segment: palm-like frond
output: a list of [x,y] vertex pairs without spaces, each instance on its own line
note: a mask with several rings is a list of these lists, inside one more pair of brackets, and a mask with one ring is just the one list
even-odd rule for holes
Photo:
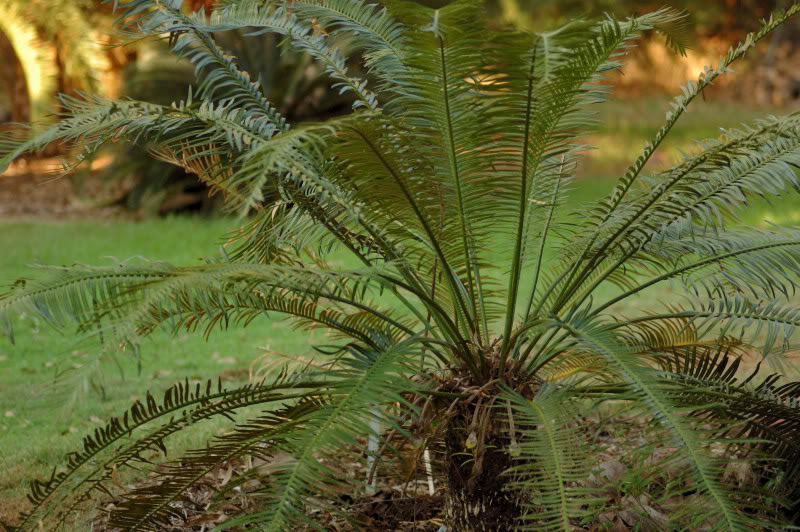
[[506,398],[513,406],[515,425],[520,427],[520,453],[516,460],[521,464],[510,469],[507,474],[514,476],[513,485],[528,493],[536,493],[536,498],[530,504],[530,512],[525,519],[530,524],[523,525],[523,529],[572,531],[571,521],[594,515],[592,505],[600,502],[597,491],[592,488],[584,487],[593,466],[591,456],[576,426],[578,418],[576,406],[572,404],[569,392],[546,386],[541,388],[535,397],[529,400],[515,393],[508,393]]
[[[283,313],[314,323],[324,323],[341,328],[348,311],[330,307],[317,310],[319,300],[325,299],[356,311],[375,315],[387,325],[392,324],[396,333],[413,334],[412,330],[366,303],[370,282],[365,271],[348,273],[321,270],[294,265],[251,265],[221,264],[179,269],[166,264],[156,264],[149,266],[124,266],[108,268],[59,268],[49,281],[20,283],[5,296],[0,307],[0,319],[8,335],[12,335],[10,308],[24,309],[59,327],[75,322],[83,331],[96,327],[99,333],[111,334],[116,342],[135,342],[139,334],[150,331],[169,319],[175,328],[183,324],[190,326],[208,320],[210,329],[222,319],[226,324],[231,319],[247,321],[256,315],[272,312]],[[391,281],[376,269],[371,279],[375,289]]]
[[[655,324],[670,327],[667,323],[676,320],[684,323],[689,322],[698,329],[698,336],[714,335],[719,331],[727,332],[729,330],[735,331],[739,337],[746,337],[751,344],[762,344],[762,351],[765,355],[770,352],[780,338],[786,346],[800,323],[800,319],[796,308],[776,300],[764,303],[741,297],[728,297],[704,302],[687,303],[686,307],[671,306],[667,312],[649,314],[616,323],[613,328],[636,327],[643,323]],[[764,338],[760,338],[763,332]]]
[[[287,399],[286,388],[324,388],[326,381],[316,382],[312,380],[304,382],[297,378],[303,373],[298,373],[290,379],[283,373],[270,384],[248,385],[232,390],[223,389],[220,382],[214,392],[209,381],[204,389],[198,383],[194,388],[187,382],[177,384],[167,389],[160,404],[149,392],[144,403],[137,402],[120,418],[112,418],[106,426],[85,437],[83,451],[69,454],[66,471],[54,473],[48,481],[33,481],[29,499],[34,506],[23,518],[18,530],[24,530],[51,515],[59,524],[68,518],[71,512],[90,500],[95,491],[108,492],[112,487],[107,485],[117,471],[143,462],[142,454],[149,451],[164,452],[166,448],[164,442],[168,437],[196,423],[218,416],[232,418],[236,410],[250,406],[278,403]],[[132,442],[115,448],[134,432],[146,431]],[[169,421],[154,428],[148,428],[150,424],[160,421],[167,416],[172,417]],[[63,494],[62,487],[70,490]],[[306,397],[307,393],[297,394]]]
[[577,339],[579,345],[603,355],[616,365],[629,383],[635,394],[663,426],[667,427],[675,440],[674,444],[678,450],[674,459],[686,462],[692,472],[695,482],[691,489],[708,498],[709,507],[706,514],[694,516],[689,529],[705,522],[712,522],[715,530],[740,530],[758,522],[740,511],[745,501],[739,500],[735,502],[732,494],[722,486],[720,482],[724,461],[713,457],[704,449],[700,437],[692,426],[679,415],[676,406],[657,378],[635,353],[633,348],[620,343],[608,327],[592,323],[584,314],[577,314],[569,324],[562,325]]
[[[173,49],[178,53],[184,55],[193,62],[202,81],[199,87],[202,93],[210,98],[221,91],[240,102],[242,106],[268,119],[279,128],[286,128],[286,124],[269,101],[262,95],[258,83],[251,81],[248,74],[239,70],[233,58],[227,55],[223,49],[217,45],[210,33],[198,27],[196,23],[170,2],[152,2],[148,0],[131,0],[123,2],[115,0],[114,5],[117,16],[117,21],[123,30],[122,34],[138,40],[144,36],[158,36],[168,32],[175,38]],[[170,33],[174,26],[175,34]]]
[[593,312],[598,314],[617,303],[654,285],[676,279],[693,295],[712,298],[738,294],[767,299],[782,296],[788,300],[795,293],[793,278],[798,274],[797,261],[798,235],[794,229],[786,228],[768,230],[752,229],[717,230],[706,232],[707,228],[687,224],[674,226],[663,230],[660,241],[646,247],[646,252],[658,259],[649,261],[656,275],[639,284],[634,283],[621,294],[599,305]]
[[[623,201],[645,165],[689,104],[710,84],[720,75],[732,71],[729,66],[739,59],[761,39],[789,18],[800,11],[800,5],[794,4],[789,9],[762,23],[762,27],[758,32],[749,34],[743,43],[731,49],[715,69],[707,68],[699,77],[697,82],[690,82],[683,90],[683,95],[675,98],[673,109],[667,113],[667,122],[659,131],[653,141],[647,144],[644,151],[621,179],[610,196],[599,203],[594,216],[597,220],[593,225],[587,242],[581,245],[581,252],[571,268],[565,288],[560,291],[565,294],[574,283],[580,285],[595,267],[597,261],[605,260],[609,251],[622,235],[649,227],[642,220],[656,201],[692,169],[691,165],[680,172],[673,181],[656,187],[650,195],[630,212],[624,208]],[[676,218],[690,213],[685,210],[680,212]],[[563,297],[558,303],[563,304]]]
[[[89,97],[82,99],[62,96],[62,101],[70,116],[31,138],[21,137],[7,143],[0,164],[3,169],[20,154],[39,150],[58,139],[77,144],[81,149],[76,158],[76,165],[97,151],[104,143],[124,139],[133,142],[143,142],[158,139],[162,147],[178,153],[187,146],[201,148],[201,154],[226,156],[232,150],[241,150],[244,146],[271,138],[276,132],[275,126],[268,119],[246,117],[239,108],[234,108],[231,103],[215,105],[211,103],[194,104],[190,94],[187,101],[172,107],[166,107],[132,100],[112,101],[99,97]],[[219,143],[226,145],[226,149],[214,150]]]

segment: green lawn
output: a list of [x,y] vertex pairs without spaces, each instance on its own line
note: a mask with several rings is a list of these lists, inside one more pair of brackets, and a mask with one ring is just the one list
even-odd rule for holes
[[[666,111],[670,109],[669,103],[661,96],[641,99],[612,100],[602,106],[598,112],[598,133],[587,139],[596,149],[589,153],[588,160],[579,170],[581,176],[618,175],[639,155],[646,141],[650,141],[663,124]],[[753,120],[773,114],[779,115],[790,113],[792,109],[777,110],[769,107],[760,107],[744,103],[713,100],[705,101],[698,99],[692,103],[651,158],[646,169],[654,171],[677,161],[681,150],[689,152],[697,151],[694,141],[710,138],[717,138],[723,133],[721,129],[741,128],[742,124],[750,124]]]
[[[113,415],[121,414],[134,398],[142,398],[148,388],[157,396],[178,379],[203,380],[221,375],[230,385],[246,379],[248,366],[268,349],[294,355],[309,354],[309,345],[322,340],[322,332],[296,334],[292,329],[262,317],[247,328],[233,327],[225,333],[217,332],[208,344],[199,333],[170,335],[161,330],[143,344],[140,374],[133,356],[124,353],[118,357],[119,366],[106,362],[99,373],[105,397],[83,378],[95,358],[69,335],[51,329],[27,315],[16,320],[16,346],[5,337],[0,337],[0,519],[10,518],[13,511],[22,508],[27,479],[48,475],[53,466],[62,463],[66,453],[79,447],[82,436]],[[68,265],[74,263],[107,264],[114,260],[138,260],[143,257],[185,265],[198,263],[202,257],[214,254],[224,234],[237,226],[235,220],[179,217],[138,222],[93,220],[54,222],[0,221],[0,284],[31,274],[29,263]],[[663,101],[614,102],[600,118],[615,133],[593,139],[603,150],[592,156],[588,166],[592,171],[617,176],[639,151],[647,135],[656,130],[666,107]],[[749,109],[734,110],[726,104],[710,104],[690,112],[660,162],[669,162],[676,143],[717,134],[708,124],[723,123],[729,127],[760,113]],[[800,221],[800,198],[794,196],[771,207],[764,201],[754,202],[742,218],[742,224],[764,226],[768,221],[792,225]],[[604,195],[613,187],[613,178],[584,177],[574,185],[573,205],[580,214],[584,205]],[[198,445],[209,435],[224,429],[222,424],[212,424],[172,444],[174,448]],[[629,307],[652,307],[658,299],[671,298],[670,287],[661,287],[629,303]]]
[[[264,348],[295,354],[307,353],[310,338],[284,326],[276,327],[271,320],[264,318],[255,321],[248,328],[233,327],[225,333],[216,333],[208,344],[199,333],[181,333],[174,337],[161,330],[142,345],[141,375],[133,356],[124,353],[117,358],[121,364],[105,363],[100,373],[105,392],[105,399],[86,382],[85,376],[94,358],[92,351],[84,350],[67,332],[60,332],[27,316],[16,319],[15,346],[5,337],[0,337],[0,520],[22,503],[28,479],[48,475],[54,465],[62,464],[65,453],[79,448],[82,437],[111,416],[122,414],[135,397],[142,399],[149,389],[157,396],[178,379],[203,380],[220,376],[230,384],[246,380],[250,363],[264,353]],[[137,222],[92,220],[60,222],[0,222],[0,284],[32,273],[26,265],[37,263],[67,265],[75,263],[108,264],[115,260],[134,259],[139,256],[182,264],[197,264],[201,257],[213,254],[221,237],[236,226],[234,221],[187,218],[166,218]],[[209,433],[220,429],[220,424],[196,433],[189,441],[177,441],[174,446],[199,445]]]

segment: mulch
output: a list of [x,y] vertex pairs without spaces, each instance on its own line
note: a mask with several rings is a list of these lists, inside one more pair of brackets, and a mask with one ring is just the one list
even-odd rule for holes
[[[601,488],[606,501],[603,511],[591,524],[574,523],[573,531],[628,531],[653,532],[663,530],[669,514],[682,500],[655,501],[658,497],[623,489],[626,473],[635,466],[638,478],[648,462],[660,476],[658,461],[672,453],[674,449],[650,447],[647,442],[655,441],[652,425],[646,417],[629,416],[618,419],[610,429],[587,419],[585,428],[600,445],[600,451],[595,454],[597,468],[589,479],[589,485]],[[316,524],[333,531],[365,530],[407,532],[437,532],[444,523],[442,515],[445,487],[439,478],[435,478],[435,491],[430,495],[424,470],[420,467],[416,474],[405,474],[403,479],[392,477],[389,472],[398,470],[386,468],[377,475],[377,489],[374,495],[346,493],[331,490],[325,500],[309,500],[309,514]],[[176,514],[166,532],[206,532],[238,515],[258,512],[261,504],[257,491],[269,484],[271,467],[292,461],[290,455],[280,454],[267,461],[249,459],[222,463],[201,482],[190,490],[185,500],[171,504]],[[365,478],[367,473],[364,460],[358,460],[357,453],[343,453],[343,457],[336,459],[335,467],[356,479]],[[100,513],[92,523],[94,532],[115,532],[119,529],[108,525],[108,513]],[[126,488],[141,488],[161,481],[159,472],[151,472],[147,478]],[[113,511],[122,501],[110,499],[100,505],[107,511]],[[226,488],[223,498],[215,498],[215,493]],[[251,530],[246,526],[238,526],[229,530]],[[297,528],[298,532],[315,529],[309,526]]]

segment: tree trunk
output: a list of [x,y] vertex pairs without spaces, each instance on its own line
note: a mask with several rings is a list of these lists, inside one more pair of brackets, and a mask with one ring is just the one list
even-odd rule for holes
[[506,489],[512,477],[502,473],[512,466],[513,460],[508,451],[509,437],[501,428],[499,423],[486,422],[485,438],[482,443],[479,436],[477,445],[471,450],[466,447],[466,442],[470,435],[473,412],[471,408],[450,419],[445,435],[448,487],[445,497],[445,520],[449,532],[500,532],[517,530],[523,510],[518,495]]
[[3,59],[0,63],[0,80],[5,83],[8,93],[12,122],[31,122],[31,103],[25,73],[11,42],[0,29],[0,55]]

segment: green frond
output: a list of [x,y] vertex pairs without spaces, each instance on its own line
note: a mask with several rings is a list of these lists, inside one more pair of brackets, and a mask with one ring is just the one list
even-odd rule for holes
[[[779,165],[792,159],[797,136],[798,115],[794,113],[784,117],[756,121],[753,126],[726,130],[724,140],[708,139],[699,143],[703,149],[698,155],[684,157],[684,161],[674,167],[646,180],[649,186],[647,191],[635,195],[630,193],[611,211],[602,216],[596,213],[592,216],[594,233],[587,233],[578,239],[581,249],[597,239],[596,233],[606,235],[597,241],[597,246],[586,253],[607,253],[613,239],[614,245],[628,249],[657,237],[661,228],[689,217],[694,217],[722,204],[723,210],[733,212],[739,206],[746,193],[775,193],[784,187],[774,188],[775,176],[768,177],[766,185],[750,172],[765,164]],[[725,185],[737,186],[739,179],[749,183],[749,190],[742,188],[736,202],[727,206],[716,198],[714,193],[726,192]],[[730,179],[716,179],[716,189],[705,182],[707,176],[722,173]],[[685,204],[702,197],[703,202],[693,208]],[[572,260],[578,259],[578,253],[573,250],[565,249]],[[611,207],[607,199],[597,204],[602,208]],[[785,180],[791,182],[795,177],[780,172]],[[679,197],[687,193],[689,201],[685,202]],[[706,211],[696,212],[701,204],[705,206]],[[734,164],[740,168],[738,173],[730,168]],[[776,144],[784,148],[776,154]],[[765,150],[773,154],[761,154]]]
[[505,473],[513,478],[512,486],[530,497],[528,512],[523,519],[523,529],[541,531],[558,530],[568,532],[573,530],[572,521],[595,515],[593,505],[601,502],[598,490],[580,486],[585,484],[595,464],[577,427],[578,413],[568,391],[545,385],[539,391],[534,398],[529,400],[514,392],[506,392],[504,398],[512,404],[516,426],[520,428],[520,454],[515,460],[517,464]]
[[[707,435],[711,440],[728,445],[728,455],[739,457],[762,482],[779,470],[783,473],[768,491],[781,504],[789,504],[800,488],[800,471],[797,464],[799,445],[797,435],[800,425],[797,410],[800,394],[797,383],[778,384],[779,376],[773,374],[761,377],[760,362],[747,378],[740,378],[738,372],[741,356],[719,351],[699,353],[690,361],[671,361],[665,366],[672,388],[669,393],[678,406],[691,412],[692,418],[710,428]],[[744,493],[745,497],[757,496],[758,487],[749,486]]]
[[652,195],[661,195],[660,199],[652,204],[651,194],[642,199],[650,204],[640,223],[631,226],[616,244],[624,248],[636,247],[658,235],[654,228],[667,226],[680,220],[691,220],[701,225],[722,226],[726,221],[735,219],[736,213],[747,205],[748,196],[778,196],[786,192],[788,187],[800,192],[800,183],[792,167],[800,167],[800,128],[796,124],[794,128],[782,130],[780,136],[773,140],[765,136],[758,146],[748,150],[740,149],[729,155],[726,161],[715,168],[704,167],[701,175],[691,172],[678,181],[674,180],[664,185],[670,189],[666,195],[660,186]]
[[129,30],[128,35],[138,40],[146,36],[159,37],[166,33],[170,34],[170,42],[175,53],[186,56],[195,66],[198,78],[202,80],[199,86],[199,92],[209,100],[221,93],[226,97],[234,98],[245,108],[269,120],[277,129],[285,131],[289,127],[274,107],[264,96],[258,83],[250,80],[249,74],[240,70],[232,57],[217,45],[211,32],[201,27],[200,19],[187,16],[170,3],[159,2],[156,9],[152,0],[136,0],[124,1],[114,0],[114,9],[117,14],[117,22],[123,30]]
[[247,322],[270,311],[334,328],[363,341],[369,338],[372,329],[354,329],[342,321],[353,311],[371,313],[391,335],[411,334],[412,330],[383,312],[372,308],[366,299],[371,286],[376,289],[392,283],[381,269],[348,272],[323,270],[297,264],[252,265],[224,263],[181,269],[165,264],[103,268],[80,267],[54,268],[51,277],[34,281],[22,280],[0,299],[0,322],[8,335],[12,337],[12,310],[25,310],[60,328],[74,323],[83,331],[110,339],[111,343],[137,344],[139,337],[168,322],[175,329],[182,325],[195,327],[205,321],[209,332],[215,325],[226,325],[232,319]]
[[418,339],[411,339],[403,343],[387,346],[380,351],[353,349],[343,363],[343,368],[332,376],[339,378],[328,393],[326,403],[285,430],[278,430],[264,438],[271,441],[270,449],[280,449],[295,458],[291,464],[277,467],[271,476],[271,483],[257,494],[265,501],[264,509],[234,520],[231,524],[257,523],[265,530],[288,530],[302,522],[311,522],[308,511],[316,505],[314,496],[339,487],[352,486],[355,479],[319,459],[331,455],[331,464],[341,460],[347,446],[359,447],[358,438],[369,434],[383,440],[383,434],[376,434],[370,423],[374,411],[380,416],[381,423],[402,429],[403,423],[389,407],[394,401],[411,409],[411,415],[417,415],[400,393],[412,391],[417,386],[407,378],[419,364]]
[[[688,503],[685,508],[679,508],[670,514],[670,525],[688,529],[705,526],[713,530],[750,530],[758,526],[775,527],[777,523],[768,524],[762,521],[759,512],[769,513],[777,507],[790,507],[798,491],[798,479],[796,434],[798,426],[796,403],[798,399],[798,384],[775,385],[779,378],[776,374],[765,377],[757,384],[755,378],[759,372],[758,367],[741,383],[737,374],[740,358],[731,359],[725,354],[706,351],[693,360],[690,366],[680,361],[665,366],[665,373],[661,374],[659,389],[681,413],[688,427],[696,433],[711,465],[709,472],[729,499],[741,510],[748,507],[755,519],[741,521],[733,528],[708,515],[708,496],[704,494],[701,504]],[[616,384],[612,387],[605,385],[578,386],[575,390],[579,396],[613,398],[628,397],[626,387]],[[685,494],[696,486],[677,472],[662,497]],[[756,478],[753,482],[730,482],[727,469],[731,463],[738,464]],[[676,471],[681,467],[674,455],[658,466]],[[725,459],[721,460],[708,452],[711,445],[725,449]],[[770,508],[759,503],[767,498],[774,507]]]
[[489,58],[478,45],[482,30],[475,4],[456,2],[443,9],[425,13],[429,23],[409,39],[411,53],[408,73],[399,77],[397,86],[403,91],[394,104],[402,108],[404,119],[417,131],[414,136],[429,143],[426,155],[440,184],[451,189],[455,211],[446,215],[458,232],[458,241],[461,246],[460,256],[465,260],[466,291],[469,296],[464,305],[470,334],[486,334],[486,312],[478,298],[476,284],[480,279],[479,261],[480,235],[475,233],[479,228],[478,216],[486,220],[488,213],[477,208],[479,193],[482,201],[491,196],[487,176],[491,159],[481,156],[488,147],[478,124],[491,124],[486,118],[486,109],[479,105],[479,81]]
[[389,85],[394,74],[403,68],[402,61],[406,53],[404,45],[406,28],[390,15],[386,9],[360,0],[324,0],[317,2],[293,2],[292,8],[298,16],[321,26],[334,36],[342,35],[346,38],[354,39],[356,46],[364,46],[366,66],[376,72],[383,80],[384,84]]
[[722,334],[701,337],[695,323],[687,318],[649,322],[640,322],[623,331],[620,336],[629,345],[638,352],[642,359],[651,360],[654,367],[658,367],[666,373],[678,376],[689,376],[700,379],[731,379],[736,375],[742,361],[752,358],[750,347],[739,338]]
[[100,97],[75,98],[62,95],[61,100],[68,113],[64,119],[40,132],[31,129],[29,135],[16,135],[4,138],[0,161],[0,169],[5,169],[11,161],[23,154],[40,150],[59,139],[76,148],[75,161],[66,167],[66,171],[80,164],[107,142],[116,142],[122,139],[134,143],[154,143],[161,149],[176,153],[189,152],[188,159],[216,155],[226,161],[231,152],[241,151],[244,147],[270,139],[277,131],[271,121],[234,107],[232,102],[217,105],[208,102],[194,103],[190,93],[187,101],[168,107],[132,100],[113,101]]
[[325,140],[333,137],[338,129],[337,122],[344,124],[353,121],[354,116],[348,116],[317,125],[303,125],[281,134],[268,142],[250,146],[237,161],[237,168],[228,178],[215,184],[221,189],[233,192],[235,198],[244,198],[244,202],[233,201],[229,202],[230,208],[237,210],[240,215],[245,215],[253,208],[260,207],[268,192],[274,192],[279,189],[278,180],[281,176],[288,181],[286,174],[308,179],[317,177],[324,158]]
[[[633,229],[635,224],[670,187],[664,186],[660,187],[644,202],[637,205],[632,215],[624,215],[610,229],[606,223],[616,217],[617,212],[633,183],[639,176],[644,166],[669,132],[689,104],[696,97],[721,74],[732,72],[730,65],[739,59],[759,41],[795,14],[800,12],[800,4],[793,4],[790,8],[767,21],[763,22],[760,30],[747,36],[744,42],[729,51],[716,68],[706,67],[705,71],[699,75],[697,82],[691,81],[683,89],[683,95],[676,97],[672,105],[673,109],[667,113],[667,122],[657,133],[653,142],[648,142],[643,152],[620,180],[612,193],[607,199],[600,201],[593,215],[596,221],[588,227],[590,235],[586,244],[581,245],[582,250],[571,268],[568,281],[562,291],[564,295],[570,286],[583,284],[586,275],[592,271],[595,261],[605,259],[607,250],[617,243],[617,238]],[[644,224],[640,227],[650,228],[655,227]]]
[[782,295],[787,301],[795,292],[795,278],[800,272],[798,268],[798,248],[800,235],[796,230],[787,228],[769,230],[751,229],[719,230],[706,233],[706,229],[687,224],[664,229],[659,242],[648,245],[645,249],[648,254],[659,259],[651,262],[655,275],[640,284],[636,284],[619,295],[603,303],[593,310],[598,314],[615,304],[654,285],[674,279],[679,279],[686,290],[698,297],[703,293],[707,298],[715,298],[738,294],[764,298],[776,298]]
[[666,113],[666,123],[659,131],[652,142],[648,143],[643,152],[620,180],[614,191],[608,200],[607,205],[597,210],[604,218],[619,205],[647,162],[685,110],[690,103],[708,86],[721,75],[732,71],[730,65],[742,57],[763,38],[794,15],[800,11],[800,4],[793,4],[788,10],[778,13],[768,21],[762,21],[761,28],[758,32],[748,34],[743,42],[735,48],[731,48],[726,56],[721,58],[717,68],[707,67],[699,76],[697,81],[690,81],[682,90],[683,94],[675,98],[672,104],[672,110]]
[[686,56],[687,49],[691,49],[691,42],[693,38],[688,20],[689,14],[685,12],[678,17],[673,18],[669,20],[660,21],[653,24],[653,29],[665,38],[666,44],[672,51],[682,56]]
[[621,342],[611,328],[587,320],[585,313],[577,313],[569,323],[561,322],[560,326],[566,329],[578,342],[581,347],[597,352],[617,366],[627,381],[650,412],[669,432],[675,439],[678,456],[690,466],[695,482],[693,488],[696,492],[707,496],[709,507],[706,514],[694,516],[692,526],[710,521],[714,530],[744,530],[757,521],[742,513],[741,500],[734,501],[731,492],[722,485],[722,461],[709,454],[697,432],[679,413],[677,406],[663,388],[659,380],[636,355],[634,349]]
[[619,321],[612,326],[614,329],[636,327],[648,322],[658,324],[677,321],[683,324],[689,323],[697,329],[699,338],[720,332],[735,331],[738,338],[747,338],[746,343],[760,345],[763,355],[768,354],[780,339],[786,345],[800,324],[800,310],[792,306],[784,304],[777,300],[766,303],[751,300],[744,297],[735,296],[701,302],[688,302],[685,307],[675,306],[669,308],[669,312],[661,313],[649,313],[639,317]]
[[[785,189],[784,180],[797,187],[797,179],[789,164],[797,164],[796,144],[797,140],[793,115],[784,120],[769,120],[758,130],[749,130],[747,134],[735,134],[732,142],[712,144],[708,151],[693,159],[691,164],[680,165],[681,170],[668,182],[661,183],[639,197],[621,205],[608,219],[613,227],[607,231],[613,235],[601,241],[597,250],[589,251],[588,255],[598,254],[583,271],[582,276],[573,286],[574,291],[586,284],[580,304],[603,282],[619,272],[619,268],[626,268],[635,257],[641,257],[640,248],[656,249],[659,241],[663,242],[667,233],[688,223],[691,231],[693,217],[699,217],[701,221],[714,227],[715,218],[721,220],[725,214],[731,215],[745,204],[745,193],[776,194]],[[654,278],[632,290],[625,289],[625,294],[601,306],[598,312],[645,287],[696,268],[688,267],[674,274]],[[757,274],[744,276],[747,283],[759,283],[765,292],[781,286],[780,282],[772,282]],[[674,186],[696,168],[704,166],[705,171],[685,186]],[[755,261],[760,253],[770,253],[765,247],[751,250]],[[719,282],[709,282],[717,291],[726,292]],[[665,188],[676,188],[666,199],[662,198]],[[737,286],[735,282],[722,273],[723,281]],[[778,133],[774,137],[768,134],[762,137],[754,131]],[[697,265],[696,270],[713,262],[708,260]],[[590,243],[601,233],[594,232],[589,238]],[[562,295],[557,305],[564,307],[565,303]],[[747,273],[749,265],[743,265],[740,271]],[[603,272],[596,281],[591,281],[599,271]],[[611,257],[613,265],[602,267]],[[581,244],[585,257],[589,248]],[[758,148],[749,149],[754,143]],[[662,268],[655,262],[656,269]]]
[[[178,383],[166,390],[161,403],[148,393],[144,403],[136,402],[120,417],[112,417],[107,425],[84,438],[83,451],[69,453],[65,471],[53,474],[48,481],[32,481],[30,501],[34,507],[24,515],[18,529],[25,530],[42,520],[63,523],[73,511],[90,502],[93,495],[99,492],[109,493],[113,488],[113,475],[125,468],[135,467],[143,462],[142,454],[147,452],[166,453],[165,441],[170,436],[194,424],[213,417],[223,416],[233,420],[236,410],[255,405],[278,404],[293,396],[308,395],[301,392],[294,394],[288,391],[297,386],[298,390],[324,388],[326,382],[302,381],[303,371],[290,376],[280,374],[272,383],[250,384],[231,390],[226,390],[218,383],[216,391],[212,389],[210,380],[203,389],[199,383],[193,387],[188,382]],[[124,443],[134,432],[145,431],[144,435],[138,436],[131,442]],[[170,420],[154,428],[147,428],[168,416]]]
[[683,230],[677,239],[663,242],[654,253],[673,256],[682,250],[683,258],[670,262],[663,276],[653,280],[680,275],[680,280],[684,287],[699,296],[702,291],[707,298],[718,297],[725,293],[738,293],[760,299],[773,299],[782,297],[788,300],[795,294],[795,281],[800,274],[798,248],[800,244],[800,234],[792,228],[769,230],[748,229],[720,231],[714,238],[697,230],[693,239]]
[[[452,208],[453,198],[441,192],[441,186],[427,171],[427,163],[418,153],[422,150],[407,133],[397,129],[390,123],[373,122],[359,124],[344,132],[343,143],[337,146],[335,151],[349,166],[342,168],[340,188],[351,194],[354,200],[358,202],[359,216],[375,227],[381,227],[385,233],[405,243],[402,254],[414,261],[432,263],[435,257],[448,283],[448,292],[439,290],[439,297],[449,294],[448,305],[460,311],[461,323],[467,324],[471,315],[462,294],[463,286],[468,286],[470,264],[453,241],[458,234],[459,226],[446,218],[446,211]],[[418,164],[419,171],[414,182],[408,180],[404,166]]]
[[[217,51],[212,49],[212,33],[240,29],[252,29],[247,35],[251,36],[266,32],[271,32],[287,36],[291,44],[299,51],[306,52],[325,65],[325,72],[338,82],[333,88],[352,91],[358,99],[354,107],[363,106],[375,110],[378,106],[376,96],[366,88],[366,82],[348,74],[345,58],[324,33],[316,30],[313,24],[299,20],[290,7],[266,5],[260,2],[247,2],[233,4],[213,11],[208,22],[201,13],[188,18],[176,12],[169,17],[155,15],[148,19],[147,30],[154,34],[168,32],[175,37],[174,51],[190,58],[200,70],[213,60],[222,65],[232,65],[232,58],[219,57]],[[225,86],[223,74],[215,75],[213,70],[205,79],[201,89],[207,87],[216,90],[221,86]],[[198,40],[206,47],[206,51],[196,45]],[[258,86],[254,85],[254,91],[259,91]],[[208,56],[213,50],[214,56]]]

